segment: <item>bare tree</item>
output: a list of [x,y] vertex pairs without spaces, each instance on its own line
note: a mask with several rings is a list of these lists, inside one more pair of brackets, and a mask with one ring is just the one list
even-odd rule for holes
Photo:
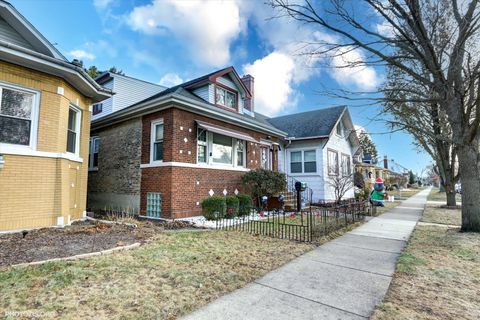
[[342,162],[340,166],[340,171],[338,167],[331,167],[330,172],[335,172],[337,174],[328,176],[327,184],[333,189],[334,193],[335,200],[338,204],[350,189],[351,191],[354,187],[354,174],[350,172],[351,168],[348,168],[348,164]]
[[[401,128],[411,134],[415,140],[414,144],[420,149],[428,153],[436,163],[439,173],[442,178],[442,184],[445,189],[447,197],[447,206],[456,206],[455,185],[459,178],[456,161],[456,150],[453,144],[452,137],[452,131],[445,114],[440,108],[438,103],[432,102],[428,103],[424,102],[413,103],[403,101],[407,94],[413,99],[425,98],[428,93],[428,89],[415,81],[405,83],[402,78],[393,68],[389,68],[388,79],[384,85],[386,93],[387,101],[385,101],[383,111],[394,117],[383,120],[395,129]],[[407,87],[411,88],[410,93],[404,93],[402,89]],[[395,88],[400,88],[400,90],[395,90]]]
[[[406,82],[415,81],[428,88],[428,95],[411,96],[407,94],[403,97],[396,98],[398,102],[419,103],[435,103],[445,115],[452,132],[452,143],[458,156],[459,171],[462,184],[462,230],[480,232],[480,160],[479,156],[480,136],[479,130],[480,120],[480,76],[479,31],[480,23],[479,0],[463,1],[459,7],[457,0],[431,0],[427,1],[411,0],[326,0],[321,2],[321,9],[308,0],[292,2],[285,0],[271,0],[272,6],[288,17],[332,35],[309,44],[304,53],[326,59],[338,57],[344,57],[345,64],[340,67],[354,68],[371,66],[394,67]],[[363,95],[360,99],[379,102],[392,101],[383,91],[377,91],[368,96]],[[364,52],[365,59],[348,61],[348,53],[357,50]],[[381,32],[376,24],[370,22],[375,19],[387,27],[389,33]],[[410,94],[411,88],[402,89],[394,88]]]

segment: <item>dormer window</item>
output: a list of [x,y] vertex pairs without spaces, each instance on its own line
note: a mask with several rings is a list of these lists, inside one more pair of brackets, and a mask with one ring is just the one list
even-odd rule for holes
[[216,89],[216,104],[220,105],[234,109],[237,109],[237,94],[233,92],[217,86]]

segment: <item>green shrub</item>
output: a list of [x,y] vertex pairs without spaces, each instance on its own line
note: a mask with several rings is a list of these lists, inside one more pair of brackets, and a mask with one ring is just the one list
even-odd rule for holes
[[225,198],[226,206],[226,217],[231,218],[238,216],[239,210],[239,199],[235,196],[231,195],[233,196],[228,196]]
[[249,195],[245,194],[238,194],[236,197],[238,198],[239,204],[239,209],[238,216],[242,216],[249,215],[253,204],[252,198]]
[[226,204],[225,197],[219,196],[212,196],[207,198],[206,198],[201,202],[202,210],[202,215],[208,220],[214,220],[219,219],[224,217],[226,213]]
[[286,190],[286,174],[277,172],[270,170],[260,169],[256,169],[250,171],[243,176],[242,177],[242,182],[244,185],[246,190],[252,194],[252,196],[258,199],[262,196],[266,196],[271,197]]

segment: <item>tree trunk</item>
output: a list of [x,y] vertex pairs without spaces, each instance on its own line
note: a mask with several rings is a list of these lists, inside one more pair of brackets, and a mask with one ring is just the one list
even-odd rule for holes
[[445,170],[445,179],[443,180],[444,184],[444,188],[446,193],[447,205],[448,206],[456,206],[456,202],[455,183],[455,177],[451,169],[447,169],[449,170]]
[[478,148],[477,141],[476,138],[472,144],[458,146],[458,156],[459,170],[462,188],[462,223],[461,230],[467,232],[480,232],[480,174],[478,158],[479,151]]

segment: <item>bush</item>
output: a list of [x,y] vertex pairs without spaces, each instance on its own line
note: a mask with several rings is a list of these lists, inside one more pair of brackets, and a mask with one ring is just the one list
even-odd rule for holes
[[258,199],[262,196],[266,196],[271,197],[285,191],[286,187],[286,175],[283,173],[275,172],[270,170],[260,169],[256,169],[248,172],[242,178],[242,182],[247,190],[252,194],[252,196]]
[[239,199],[235,196],[228,196],[225,198],[226,206],[226,217],[231,218],[238,216],[239,210]]
[[203,199],[201,203],[202,209],[202,215],[208,220],[215,220],[220,219],[224,217],[226,213],[226,204],[225,197],[219,196],[213,196]]
[[244,194],[239,194],[236,196],[239,202],[239,207],[238,216],[242,216],[249,215],[253,204],[252,198],[248,195]]

